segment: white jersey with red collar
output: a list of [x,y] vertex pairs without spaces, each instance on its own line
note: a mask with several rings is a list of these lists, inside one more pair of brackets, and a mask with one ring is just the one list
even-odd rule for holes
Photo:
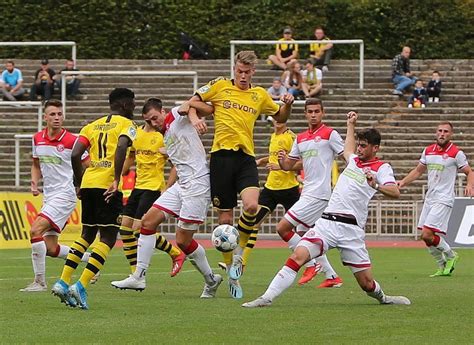
[[433,144],[424,149],[420,159],[420,163],[426,166],[428,171],[428,191],[425,200],[439,202],[449,206],[453,206],[455,195],[454,187],[458,170],[468,165],[467,159],[464,153],[457,146],[452,143],[448,143],[445,148],[441,148],[437,144]]
[[169,157],[171,161],[176,168],[180,184],[184,184],[202,176],[209,175],[209,170],[206,158],[206,152],[197,132],[189,120],[187,116],[181,116],[178,112],[178,107],[174,107],[166,116],[164,126],[164,143]]
[[331,194],[331,172],[332,166],[335,156],[339,155],[343,152],[344,146],[343,140],[337,131],[323,124],[319,128],[313,131],[308,130],[298,135],[289,154],[289,159],[302,159],[303,163],[303,169],[305,174],[302,195],[307,195],[324,200],[328,200]]
[[396,185],[393,170],[389,164],[376,158],[370,161],[362,162],[357,155],[352,154],[349,159],[347,166],[341,174],[334,189],[325,212],[330,213],[336,213],[353,215],[356,219],[359,227],[364,228],[368,214],[368,205],[376,190],[369,185],[366,178],[366,172],[370,172],[374,177],[379,185]]
[[73,173],[71,161],[71,155],[73,147],[77,137],[64,129],[54,138],[48,138],[47,128],[33,135],[32,144],[32,157],[39,160],[41,172],[43,179],[43,192],[45,200],[58,194],[64,194],[71,197],[75,200],[75,189],[73,183]]

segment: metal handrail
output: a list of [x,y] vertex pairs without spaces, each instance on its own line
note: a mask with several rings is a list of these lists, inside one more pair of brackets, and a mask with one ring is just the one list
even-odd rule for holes
[[71,58],[74,63],[74,67],[76,65],[77,51],[77,46],[76,42],[72,41],[45,41],[27,42],[14,41],[10,42],[0,42],[0,46],[71,46],[72,48],[71,54]]
[[0,107],[3,106],[37,106],[38,108],[37,127],[39,132],[41,130],[42,126],[43,105],[42,102],[36,101],[0,101]]
[[[362,89],[364,88],[364,41],[360,39],[352,39],[348,40],[292,40],[290,44],[305,44],[320,43],[343,44],[359,44],[359,88]],[[277,40],[230,40],[230,66],[232,79],[234,76],[234,72],[235,46],[238,45],[253,45],[284,44],[284,42]]]
[[193,84],[194,92],[198,87],[198,75],[196,71],[61,71],[61,98],[63,105],[63,110],[64,118],[66,115],[66,85],[65,80],[66,76],[71,75],[123,75],[129,75],[152,76],[156,75],[177,76],[193,76]]

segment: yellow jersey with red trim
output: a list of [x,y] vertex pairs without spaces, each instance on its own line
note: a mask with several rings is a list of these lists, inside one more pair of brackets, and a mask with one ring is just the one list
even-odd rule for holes
[[[271,137],[269,148],[269,163],[273,163],[278,165],[278,152],[283,150],[289,153],[293,145],[296,135],[291,130],[287,129],[286,131],[280,134],[273,133]],[[289,189],[299,185],[297,180],[295,171],[271,170],[268,175],[265,187],[272,190],[280,190]]]
[[78,140],[88,147],[88,151],[90,156],[90,164],[84,174],[82,181],[81,188],[94,188],[107,189],[112,183],[114,179],[114,163],[115,153],[118,142],[120,136],[125,136],[133,142],[136,138],[137,130],[135,123],[129,119],[119,115],[107,115],[96,120],[90,123],[81,129]]
[[263,87],[256,87],[252,86],[246,90],[242,90],[234,85],[234,81],[220,77],[211,81],[197,90],[196,94],[200,97],[202,101],[211,102],[214,107],[215,131],[213,144],[211,149],[211,153],[221,150],[232,150],[236,151],[241,149],[248,155],[255,156],[254,151],[253,133],[255,121],[259,118],[260,114],[271,115],[277,114],[279,110],[279,105],[274,102]]
[[164,168],[166,161],[166,156],[161,153],[160,149],[164,148],[163,135],[157,131],[146,132],[141,126],[137,130],[137,136],[131,147],[131,152],[135,152],[136,178],[135,189],[158,190],[163,190],[165,186],[164,172]]

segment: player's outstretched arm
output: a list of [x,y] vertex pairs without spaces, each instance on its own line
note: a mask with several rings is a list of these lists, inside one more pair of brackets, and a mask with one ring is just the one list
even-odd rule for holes
[[202,101],[199,96],[195,95],[192,97],[187,101],[182,104],[181,105],[178,110],[178,113],[183,116],[188,115],[189,113],[190,108],[195,108],[198,113],[199,117],[204,117],[213,114],[214,110],[214,107]]
[[262,157],[258,159],[256,159],[256,164],[259,168],[260,167],[266,166],[266,165],[269,161],[269,156],[264,156],[266,157]]
[[286,94],[281,96],[280,100],[283,102],[277,114],[273,115],[273,118],[279,123],[286,123],[291,113],[292,107],[293,101],[294,103],[294,97],[292,94],[288,93]]
[[122,176],[124,176],[128,174],[130,169],[133,165],[135,162],[135,153],[134,151],[130,151],[130,152],[124,163],[122,170]]
[[426,165],[419,163],[418,164],[413,170],[412,169],[406,177],[399,181],[398,180],[398,184],[399,188],[402,188],[408,185],[412,182],[419,178],[422,174],[426,172]]
[[468,165],[459,170],[462,172],[466,175],[467,179],[467,183],[465,189],[465,195],[470,197],[474,197],[474,173],[469,165]]
[[199,117],[197,114],[197,110],[193,107],[189,109],[188,116],[189,120],[199,135],[201,135],[207,132],[207,126],[204,119]]
[[169,189],[177,180],[177,171],[175,166],[173,165],[171,169],[170,168],[169,176],[167,180],[165,190]]
[[40,194],[38,187],[41,176],[41,172],[39,160],[38,158],[33,158],[31,169],[31,191],[34,196],[36,196]]
[[358,114],[354,111],[350,111],[347,115],[347,129],[345,141],[344,145],[344,149],[343,156],[347,163],[348,162],[351,155],[355,153],[356,149],[355,132],[355,126],[358,118]]
[[73,170],[74,180],[74,184],[77,188],[81,186],[82,178],[84,171],[83,167],[82,160],[83,155],[87,148],[87,147],[84,143],[79,140],[77,140],[74,145],[71,155],[71,161]]

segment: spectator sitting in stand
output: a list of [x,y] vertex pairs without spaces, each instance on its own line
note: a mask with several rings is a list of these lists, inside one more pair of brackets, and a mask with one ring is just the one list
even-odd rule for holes
[[[283,42],[276,45],[275,55],[270,55],[268,59],[275,65],[274,68],[283,70],[287,69],[289,63],[293,60],[297,59],[298,55],[298,45],[293,43],[289,43],[295,40],[292,37],[292,30],[290,27],[286,27],[283,32],[283,38],[278,40]],[[287,41],[288,43],[282,43]]]
[[2,72],[0,82],[4,99],[11,101],[15,101],[21,98],[25,91],[23,87],[23,83],[22,72],[18,69],[14,67],[15,65],[13,60],[8,60],[5,65],[6,69]]
[[304,93],[302,87],[303,79],[301,73],[301,66],[297,60],[292,60],[288,65],[288,70],[282,73],[281,79],[285,87],[288,91],[288,93],[292,94],[295,98],[304,99]]
[[[66,75],[65,79],[66,83],[66,95],[72,98],[76,98],[79,93],[80,93],[79,88],[83,75]],[[54,78],[59,90],[61,90],[61,81],[62,83],[61,73],[65,71],[78,71],[78,69],[74,67],[74,62],[72,59],[68,59],[65,64],[65,68],[60,71],[60,74],[55,75]]]
[[267,89],[267,91],[273,100],[277,101],[280,100],[281,96],[288,93],[286,87],[282,85],[282,81],[279,77],[275,77],[273,80],[272,85],[271,87]]
[[413,95],[410,97],[408,105],[409,108],[416,107],[414,108],[422,107],[420,108],[425,108],[426,98],[427,92],[426,94],[426,89],[424,88],[422,80],[417,80],[415,83],[415,87],[413,91]]
[[402,48],[402,52],[394,57],[392,61],[392,80],[395,86],[395,88],[391,94],[403,96],[403,91],[409,87],[414,84],[417,78],[412,75],[410,68],[410,60],[411,48],[407,46]]
[[306,62],[305,70],[301,71],[302,76],[303,80],[302,85],[302,89],[306,98],[314,97],[319,94],[322,90],[322,80],[323,76],[322,71],[314,66],[312,59],[308,59]]
[[43,100],[49,100],[54,91],[54,81],[55,71],[49,67],[49,63],[48,59],[41,59],[41,67],[36,71],[35,76],[35,80],[31,88],[30,95],[30,101],[36,101],[38,96],[43,96]]
[[[310,58],[312,59],[313,65],[319,68],[324,72],[327,72],[333,50],[333,43],[311,43],[310,46]],[[325,35],[324,29],[320,26],[315,28],[314,35],[316,40],[330,40],[330,38]]]
[[438,71],[433,71],[432,76],[432,78],[428,84],[427,91],[428,97],[428,101],[431,102],[439,102],[440,92],[441,94],[442,83],[440,79],[440,75]]

